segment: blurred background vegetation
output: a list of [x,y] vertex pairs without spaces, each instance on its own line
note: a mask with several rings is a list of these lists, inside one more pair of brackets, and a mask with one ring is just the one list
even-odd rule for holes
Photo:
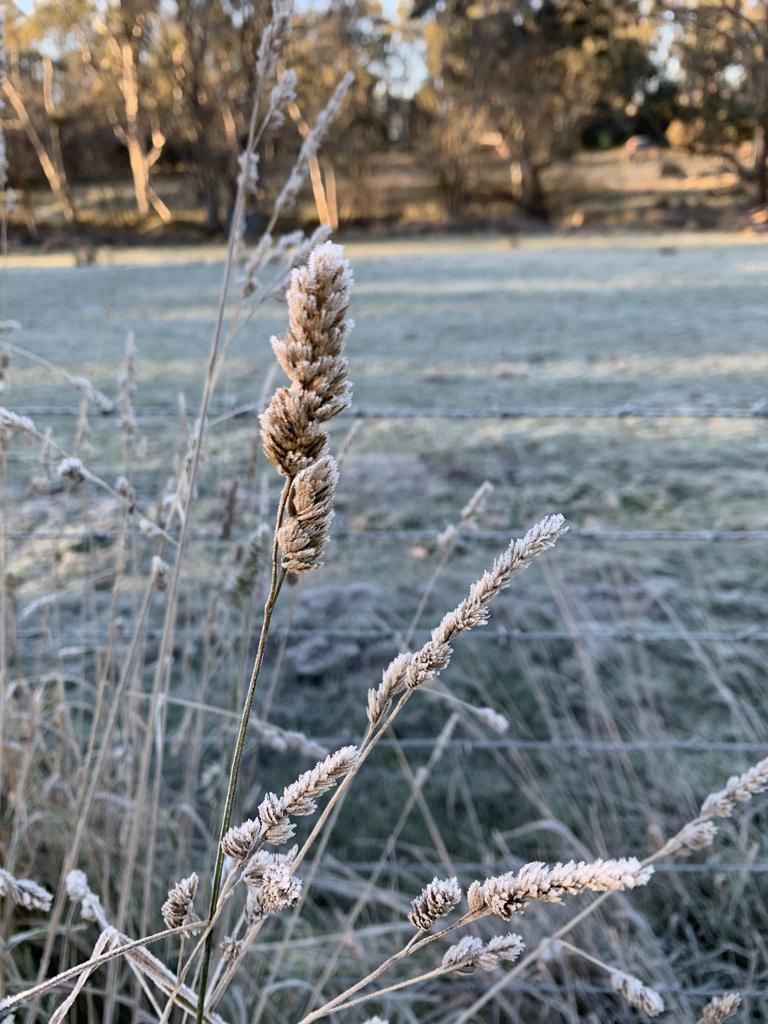
[[[331,87],[348,68],[357,76],[330,144],[312,166],[312,185],[296,218],[379,231],[439,225],[514,229],[538,222],[560,226],[761,227],[766,218],[768,103],[768,3],[745,0],[433,0],[313,0],[300,6],[286,65],[298,72],[298,94],[289,116],[266,140],[262,153],[262,184],[248,223],[254,231]],[[15,204],[10,241],[54,245],[80,235],[101,242],[151,236],[174,240],[221,236],[226,227],[254,83],[255,53],[269,10],[268,0],[18,0],[7,5],[8,62],[3,118]]]

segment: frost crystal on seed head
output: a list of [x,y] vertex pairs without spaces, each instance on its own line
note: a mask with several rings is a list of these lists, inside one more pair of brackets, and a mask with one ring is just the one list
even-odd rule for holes
[[765,758],[742,774],[730,777],[723,789],[708,796],[702,805],[701,812],[702,817],[730,817],[738,804],[749,801],[752,796],[765,790],[768,786],[768,758]]
[[516,873],[511,872],[479,882],[473,882],[468,893],[469,909],[474,912],[489,912],[507,920],[515,914],[522,913],[530,903],[536,901],[560,903],[564,897],[586,891],[601,892],[624,890],[647,884],[653,873],[653,867],[643,867],[636,858],[620,858],[612,860],[598,860],[592,863],[571,861],[564,864],[559,863],[549,866],[541,862],[532,862],[525,865]]
[[248,819],[238,826],[230,827],[222,839],[222,848],[225,854],[238,862],[245,861],[254,845],[262,839],[266,829],[260,820]]
[[194,872],[189,876],[182,879],[174,885],[168,893],[167,900],[162,904],[161,913],[167,928],[176,928],[180,927],[189,921],[192,911],[192,905],[198,886],[198,876]]
[[47,913],[50,909],[53,899],[52,894],[33,880],[24,878],[17,878],[4,869],[0,869],[0,897],[4,897],[17,905],[29,910],[40,910]]
[[80,459],[73,457],[66,457],[60,461],[57,470],[57,476],[68,479],[75,484],[80,484],[86,479],[86,472]]
[[66,877],[65,884],[67,895],[72,902],[79,903],[81,908],[81,915],[84,920],[99,921],[105,916],[99,897],[91,890],[85,873],[78,869],[73,869]]
[[412,902],[408,920],[420,931],[427,931],[435,921],[451,912],[462,899],[462,891],[455,877],[445,880],[441,880],[435,877]]

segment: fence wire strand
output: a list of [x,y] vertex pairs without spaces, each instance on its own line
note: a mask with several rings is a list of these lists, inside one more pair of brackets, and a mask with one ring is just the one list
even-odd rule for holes
[[[646,543],[650,542],[701,543],[768,541],[768,529],[755,528],[735,529],[707,528],[690,530],[680,529],[595,529],[572,524],[569,528],[569,535],[576,539],[600,543]],[[333,541],[356,542],[362,538],[407,543],[436,543],[437,530],[425,528],[348,528],[341,524],[335,524],[332,537]],[[10,528],[6,533],[8,541],[65,540],[74,543],[105,543],[118,539],[117,530],[95,528],[89,531],[61,528],[56,529],[42,528],[15,531]],[[512,537],[522,535],[526,529],[519,527],[510,527],[505,529],[477,530],[457,534],[462,543],[508,543]],[[190,539],[201,543],[228,544],[245,542],[253,536],[249,531],[232,531],[229,536],[222,536],[221,530],[190,529]]]
[[[569,419],[602,420],[643,419],[768,419],[768,399],[763,399],[748,407],[726,406],[661,406],[645,405],[629,402],[607,407],[543,406],[490,406],[473,409],[430,407],[419,408],[354,406],[343,414],[344,419],[377,420],[460,420]],[[211,411],[211,420],[219,424],[229,421],[254,417],[262,411],[260,405],[248,404],[230,408],[222,407]],[[23,414],[30,416],[78,417],[79,410],[70,406],[27,406]],[[179,417],[177,408],[170,406],[154,406],[137,410],[137,419],[143,419],[176,421]],[[98,413],[100,418],[115,418],[115,411]]]

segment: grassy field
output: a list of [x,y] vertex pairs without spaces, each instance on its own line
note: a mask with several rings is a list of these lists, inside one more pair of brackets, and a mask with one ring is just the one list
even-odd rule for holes
[[[461,540],[417,626],[430,628],[504,545],[502,538],[547,513],[561,510],[577,529],[498,604],[490,631],[466,637],[445,680],[452,694],[502,712],[511,724],[504,737],[462,723],[425,787],[431,814],[417,807],[406,822],[364,921],[385,922],[434,872],[453,866],[468,881],[473,863],[649,851],[690,816],[703,796],[768,751],[766,535],[766,530],[768,244],[746,235],[469,239],[353,244],[355,329],[349,345],[355,409],[367,413],[351,439],[342,472],[333,543],[324,570],[290,590],[276,618],[287,639],[270,719],[328,742],[352,740],[362,728],[365,691],[397,648],[438,558],[435,539],[485,478],[495,486],[475,536]],[[108,255],[88,269],[19,260],[3,273],[3,315],[23,323],[11,341],[91,381],[113,398],[128,330],[136,336],[140,452],[130,476],[144,507],[154,507],[183,447],[184,417],[194,418],[219,288],[219,250]],[[242,615],[220,596],[238,547],[260,521],[265,492],[276,498],[278,482],[251,461],[256,407],[273,360],[268,340],[285,322],[277,302],[255,317],[236,342],[216,398],[199,497],[173,696],[211,706],[207,714],[174,705],[170,716],[180,736],[203,720],[200,779],[188,779],[182,742],[166,758],[167,814],[180,831],[163,839],[158,894],[174,873],[205,864],[230,728],[248,654],[234,627]],[[766,1019],[765,869],[768,820],[758,804],[705,855],[661,870],[652,890],[594,916],[579,936],[581,945],[657,981],[680,1020],[692,1020],[706,990],[747,989],[747,1020]],[[114,572],[115,503],[100,498],[84,511],[76,495],[30,495],[29,480],[39,472],[39,447],[17,440],[8,454],[9,560],[24,663],[46,649],[61,672],[85,676],[103,641],[83,612],[107,602]],[[386,749],[371,764],[334,837],[315,911],[333,924],[336,904],[377,856],[409,791],[394,752]],[[564,957],[531,974],[529,983],[560,994],[539,997],[513,987],[483,1020],[563,1020],[624,1018],[602,975]],[[14,353],[3,405],[32,417],[68,448],[76,429],[77,395],[61,376]],[[413,769],[425,763],[450,708],[427,697],[412,708],[400,734]],[[110,483],[124,470],[115,416],[91,415],[88,466]],[[295,774],[295,755],[260,751],[250,746],[242,804],[245,816],[263,787],[264,771],[280,785]],[[390,1002],[392,1020],[441,1020],[435,989],[420,1003]],[[65,807],[57,804],[42,823],[52,885]],[[338,969],[339,983],[352,977],[371,949],[350,949]],[[238,488],[230,539],[220,536],[234,480]],[[117,615],[129,623],[136,589],[124,586]],[[146,564],[150,546],[132,535],[131,564]],[[705,417],[631,415],[688,409],[712,413]],[[355,421],[343,417],[333,429],[338,447]],[[303,962],[300,944],[288,956],[288,972]],[[106,852],[95,839],[89,854],[98,865]],[[534,912],[525,926],[534,934],[542,923]],[[88,722],[87,701],[71,712]],[[77,541],[56,534],[77,527]],[[589,417],[621,408],[623,416]]]

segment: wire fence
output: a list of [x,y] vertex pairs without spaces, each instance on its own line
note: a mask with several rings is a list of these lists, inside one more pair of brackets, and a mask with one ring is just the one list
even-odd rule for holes
[[[509,981],[504,987],[507,992],[525,992],[536,996],[547,995],[563,999],[571,991],[578,994],[599,996],[606,995],[619,999],[615,991],[606,985],[600,985],[570,978],[567,983],[567,987],[537,982],[530,982],[516,978]],[[745,986],[730,986],[715,988],[700,986],[687,987],[654,982],[653,989],[663,995],[707,1000],[737,989],[742,998],[759,1000],[768,998],[768,988]]]
[[[342,418],[362,420],[454,420],[575,419],[580,420],[665,419],[768,419],[768,397],[747,407],[731,406],[655,406],[629,402],[608,407],[544,406],[489,406],[473,409],[430,407],[417,408],[355,406],[345,412]],[[211,412],[211,421],[221,423],[237,419],[256,417],[263,409],[255,403],[236,407],[220,407]],[[72,406],[28,406],[22,411],[28,416],[78,417],[80,411]],[[136,411],[138,420],[179,419],[178,409],[172,406],[149,406]],[[114,411],[97,413],[100,418],[110,418],[116,415]]]
[[[444,746],[462,758],[481,752],[562,754],[586,757],[631,754],[708,754],[768,756],[768,743],[700,738],[664,739],[528,738],[505,736],[484,738],[451,738]],[[655,408],[630,405],[600,409],[552,408],[489,408],[480,410],[434,409],[419,410],[356,408],[348,415],[359,420],[514,420],[518,419],[649,420],[678,419],[768,419],[768,401],[748,408]],[[471,633],[471,640],[500,645],[539,642],[589,643],[611,641],[648,645],[686,642],[711,646],[761,644],[768,642],[768,629],[751,626],[729,630],[650,628],[639,629],[629,625],[579,624],[578,629],[546,628],[531,629],[499,628]],[[694,544],[766,543],[768,529],[608,529],[573,525],[571,537],[596,544],[647,544],[652,542]],[[760,878],[768,874],[768,861],[727,862],[710,859],[702,862],[665,862],[654,866],[658,875],[704,878],[721,875]],[[289,636],[299,641],[320,636],[329,641],[400,644],[401,629],[348,627],[312,628],[292,627]],[[435,545],[435,529],[352,528],[336,523],[334,541],[355,543],[363,538],[390,543]],[[110,543],[118,538],[117,530],[52,529],[48,527],[7,533],[9,542],[52,540],[87,545]],[[519,528],[467,531],[458,537],[462,544],[503,543],[522,532]],[[665,996],[707,1000],[723,993],[723,987],[660,985],[655,986]],[[240,529],[222,537],[221,530],[193,529],[190,540],[215,545],[247,542],[251,534]],[[403,736],[395,740],[382,738],[381,749],[399,748],[411,752],[433,750],[435,737]],[[456,862],[451,869],[479,877],[511,868],[508,862]],[[611,987],[571,978],[568,988],[574,993],[603,997],[615,995]],[[563,996],[562,987],[519,980],[510,984],[510,990]],[[221,421],[251,417],[259,411],[255,405],[213,413]],[[381,869],[379,861],[344,862],[343,870],[365,875]],[[76,410],[42,407],[26,410],[32,416],[76,416]],[[762,1001],[768,999],[768,988],[739,985],[742,997]],[[172,419],[174,410],[158,408],[142,411],[140,419]],[[239,717],[229,709],[206,706],[197,710],[234,719]],[[347,742],[347,736],[315,741],[332,750]],[[41,636],[45,629],[21,629],[18,636],[27,639]],[[195,708],[195,703],[171,696],[167,701]],[[285,639],[285,630],[273,632],[272,643]],[[442,865],[419,865],[419,869],[440,871]],[[181,629],[178,636],[184,641],[188,631]],[[417,637],[428,636],[427,630],[418,630]]]
[[[572,752],[586,755],[626,753],[725,753],[730,754],[739,753],[768,756],[768,739],[763,742],[756,741],[673,738],[624,740],[571,737],[527,738],[504,736],[495,738],[454,737],[441,742],[441,749],[457,752],[460,756],[470,756],[474,753],[487,751]],[[169,704],[183,707],[239,722],[240,714],[232,709],[206,704],[179,696],[167,695],[162,699]],[[385,736],[376,744],[382,749],[423,750],[432,751],[436,744],[435,736],[401,736],[394,740]],[[350,741],[348,736],[311,738],[311,743],[328,751],[341,748]],[[273,724],[255,721],[255,729],[268,732],[272,730],[284,736],[287,730]],[[145,692],[131,690],[127,695],[146,702],[151,696]]]
[[[768,542],[768,529],[756,528],[732,529],[597,529],[569,524],[569,536],[580,540],[598,543],[635,543],[642,544],[654,542],[691,543]],[[426,543],[437,544],[437,530],[424,528],[350,528],[335,522],[332,535],[334,541],[357,542],[362,538],[403,543]],[[61,540],[80,544],[109,542],[119,539],[118,530],[95,528],[90,530],[45,527],[38,529],[15,530],[11,527],[5,531],[7,539],[20,541]],[[464,544],[483,543],[508,543],[512,537],[522,535],[528,527],[511,527],[503,529],[466,531],[458,533],[458,540]],[[188,536],[192,541],[216,544],[244,543],[253,537],[252,531],[234,530],[224,536],[220,530],[191,528]]]
[[[615,627],[580,625],[578,629],[495,629],[468,633],[466,639],[472,643],[515,644],[519,642],[580,642],[611,641],[649,645],[660,643],[690,643],[716,645],[745,645],[768,642],[768,631],[750,627],[739,630],[724,631],[656,629],[645,631],[630,627]],[[400,648],[406,629],[361,629],[317,626],[319,627],[292,627],[289,631],[276,627],[269,633],[272,645],[285,638],[306,639],[319,638],[360,643],[388,643]],[[19,628],[16,633],[19,639],[32,640],[48,635],[50,631],[45,624],[35,627]],[[100,634],[71,630],[67,633],[69,642],[99,643]],[[182,627],[175,634],[182,640],[200,637],[200,632]],[[185,614],[205,618],[205,608],[193,609],[184,607]],[[426,640],[430,634],[428,629],[414,631],[413,639]],[[158,639],[159,630],[151,629],[146,632],[149,639]],[[217,631],[213,630],[212,635],[216,640]],[[22,619],[27,617],[22,609]]]
[[[362,421],[609,421],[613,422],[654,421],[768,420],[768,397],[749,406],[684,405],[668,406],[629,402],[605,407],[488,406],[481,408],[405,408],[356,406],[344,414],[346,419]],[[768,756],[768,743],[703,738],[617,739],[500,736],[485,738],[452,738],[443,745],[464,758],[483,751],[547,753],[566,753],[588,757],[624,753],[665,754],[711,754]],[[709,645],[762,644],[768,642],[768,629],[753,627],[728,630],[672,629],[662,627],[638,629],[630,626],[580,623],[577,630],[499,628],[471,634],[471,638],[485,643],[618,641],[648,645],[683,641]],[[570,533],[575,539],[596,544],[697,544],[766,543],[768,528],[642,529],[611,529],[572,525]],[[709,859],[701,862],[663,862],[654,867],[659,875],[703,877],[721,874],[760,877],[768,874],[768,861],[724,862]],[[390,543],[435,544],[436,530],[412,528],[350,528],[336,522],[334,541],[355,543],[363,538]],[[7,532],[8,542],[54,540],[87,546],[113,542],[119,537],[117,531],[44,528]],[[300,640],[322,636],[331,641],[400,644],[401,630],[332,627],[320,630],[293,627],[289,635]],[[253,419],[262,409],[256,403],[234,407],[220,407],[211,413],[212,426]],[[505,543],[523,531],[517,528],[463,532],[459,538],[463,544]],[[239,529],[224,537],[220,530],[192,529],[190,540],[215,545],[246,542],[251,534]],[[723,989],[702,985],[687,987],[661,983],[656,986],[664,995],[706,999],[722,994]],[[434,749],[435,737],[403,736],[395,740],[382,737],[380,748],[425,751]],[[455,871],[481,876],[511,868],[505,861],[467,861],[451,865]],[[179,419],[179,410],[171,406],[154,406],[137,410],[138,421],[171,423]],[[34,418],[77,418],[78,408],[40,405],[27,407],[23,413]],[[563,987],[519,980],[510,983],[509,990],[563,996]],[[568,989],[585,995],[614,996],[611,987],[571,978]],[[236,720],[240,716],[228,709],[204,706],[169,695],[168,701]],[[382,868],[379,861],[346,861],[342,869],[367,875]],[[768,1001],[768,988],[739,986],[743,998]],[[19,629],[19,638],[30,639],[45,635],[45,629]],[[317,740],[332,750],[348,741],[348,737]],[[413,866],[429,874],[442,866],[419,863]],[[285,631],[275,630],[272,642],[285,638]],[[181,629],[178,634],[182,640],[193,632]],[[98,636],[80,640],[98,645]],[[70,633],[68,644],[78,642]]]

